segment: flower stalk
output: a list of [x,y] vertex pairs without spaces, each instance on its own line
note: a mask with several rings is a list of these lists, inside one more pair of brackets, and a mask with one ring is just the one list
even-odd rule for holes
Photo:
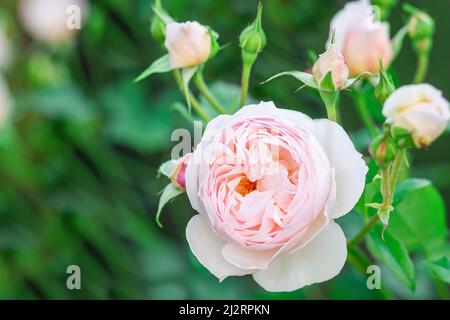
[[204,79],[202,70],[199,70],[196,74],[194,80],[195,83],[198,89],[202,95],[206,98],[216,111],[220,114],[224,114],[228,113],[226,111],[217,99],[212,93],[209,88]]
[[177,68],[176,70],[173,70],[174,77],[179,88],[182,93],[189,101],[191,105],[194,110],[199,116],[201,119],[207,122],[210,120],[209,117],[203,109],[199,102],[191,92],[185,90],[180,72]]

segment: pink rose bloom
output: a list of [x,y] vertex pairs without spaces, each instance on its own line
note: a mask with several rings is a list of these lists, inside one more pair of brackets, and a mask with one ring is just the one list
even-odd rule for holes
[[367,166],[341,126],[326,119],[314,120],[302,113],[278,108],[271,102],[263,102],[258,105],[251,105],[244,107],[234,115],[220,115],[210,122],[186,169],[186,190],[192,206],[199,213],[189,221],[186,232],[188,242],[195,256],[211,273],[221,280],[229,276],[253,275],[254,280],[268,291],[292,291],[314,283],[325,281],[337,275],[343,267],[347,256],[346,239],[340,227],[333,220],[349,212],[359,199],[364,188]]
[[370,4],[370,0],[360,0],[347,3],[344,8],[335,15],[331,22],[330,29],[330,37],[328,44],[331,42],[331,36],[334,30],[337,50],[343,54],[352,76],[356,76],[367,71],[375,74],[379,73],[379,61],[382,60],[384,66],[388,66],[391,62],[393,57],[393,49],[389,34],[389,27],[388,23],[376,21],[373,8]]

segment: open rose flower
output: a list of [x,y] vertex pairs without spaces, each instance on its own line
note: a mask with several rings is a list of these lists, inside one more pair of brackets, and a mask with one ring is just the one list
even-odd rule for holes
[[429,84],[421,84],[417,85],[409,85],[401,87],[392,93],[385,103],[383,109],[383,113],[387,118],[387,122],[393,125],[407,130],[411,132],[414,143],[419,148],[425,147],[432,143],[436,138],[440,136],[445,129],[450,118],[449,103],[442,95],[442,92]]
[[328,42],[330,45],[333,32],[335,33],[335,41],[337,50],[342,53],[350,71],[350,76],[356,76],[364,72],[370,72],[375,74],[379,73],[380,58],[384,66],[388,66],[393,58],[393,50],[391,41],[389,35],[389,27],[388,23],[376,21],[374,15],[374,10],[370,4],[370,0],[360,0],[347,3],[344,8],[335,15],[331,22],[330,29],[330,38]]
[[363,191],[367,166],[341,126],[326,119],[314,120],[303,114],[295,111],[279,109],[271,102],[263,102],[258,105],[251,105],[244,107],[234,115],[221,115],[210,122],[186,169],[186,190],[191,204],[199,213],[189,221],[186,231],[187,239],[192,251],[199,261],[213,274],[221,280],[229,276],[253,275],[255,281],[268,291],[291,291],[315,283],[325,281],[337,275],[343,267],[347,256],[346,239],[340,227],[333,220],[349,212],[355,205]]
[[202,64],[208,60],[211,52],[211,38],[207,28],[196,22],[192,22],[188,21],[183,23],[172,22],[167,24],[166,29],[166,35],[165,46],[169,53],[170,62],[172,68],[184,68]]

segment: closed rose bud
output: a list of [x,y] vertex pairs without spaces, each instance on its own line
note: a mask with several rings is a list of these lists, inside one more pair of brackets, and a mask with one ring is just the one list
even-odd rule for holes
[[391,75],[386,71],[384,70],[383,66],[380,66],[380,77],[378,85],[375,88],[375,93],[377,97],[381,104],[385,104],[384,103],[389,96],[395,91],[395,86],[392,79]]
[[380,135],[373,140],[370,145],[369,150],[372,156],[380,167],[385,167],[393,161],[398,148],[394,140],[388,136]]
[[21,0],[19,8],[19,17],[22,24],[26,31],[34,38],[39,41],[49,44],[55,44],[62,43],[70,41],[79,29],[67,27],[70,16],[68,13],[68,7],[75,6],[80,9],[80,22],[85,20],[88,9],[88,2],[85,0]]
[[433,19],[428,14],[413,7],[406,4],[405,10],[411,14],[408,24],[408,29],[409,35],[412,41],[414,49],[419,53],[427,54],[431,50],[433,42],[433,37],[435,30],[435,24]]
[[386,101],[383,108],[383,114],[387,117],[387,122],[393,126],[405,129],[409,131],[416,147],[421,148],[425,147],[431,144],[434,140],[440,136],[445,129],[450,118],[449,102],[442,96],[442,92],[428,84],[420,84],[418,85],[409,85],[401,87],[394,92]]
[[266,45],[267,41],[265,33],[262,28],[262,4],[260,3],[258,7],[258,11],[257,16],[253,23],[248,26],[240,35],[240,45],[243,50],[244,51],[250,54],[258,54],[263,50]]
[[341,53],[338,52],[334,44],[331,44],[326,52],[320,55],[319,58],[315,64],[312,71],[316,81],[319,85],[326,75],[330,72],[332,77],[333,83],[336,90],[344,89],[347,78],[349,77],[349,70],[347,66]]
[[184,190],[186,186],[186,181],[185,174],[187,166],[189,163],[191,159],[192,154],[189,154],[185,156],[178,160],[178,163],[171,174],[170,178],[172,183],[176,188]]
[[408,23],[408,28],[409,34],[412,39],[419,40],[426,38],[432,37],[435,31],[435,27],[434,20],[426,13],[422,11],[417,11],[413,14],[412,14]]
[[391,41],[389,35],[389,25],[375,20],[373,9],[368,0],[361,0],[348,3],[342,10],[335,15],[331,22],[330,31],[330,35],[335,31],[335,41],[337,50],[342,53],[349,69],[351,76],[356,76],[364,72],[378,73],[381,59],[384,66],[388,66],[391,62],[393,57],[393,50]]
[[208,60],[211,52],[211,38],[208,29],[197,22],[188,22],[182,23],[172,22],[166,25],[166,35],[165,46],[169,53],[170,61],[172,68],[182,68],[194,66],[202,64]]

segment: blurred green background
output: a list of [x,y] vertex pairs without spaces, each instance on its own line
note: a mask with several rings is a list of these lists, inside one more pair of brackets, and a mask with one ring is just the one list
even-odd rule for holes
[[[81,31],[71,43],[56,47],[42,44],[31,39],[17,20],[17,0],[1,0],[2,15],[8,16],[16,52],[13,64],[4,74],[14,98],[14,111],[9,123],[0,130],[0,298],[97,299],[320,299],[436,298],[436,292],[430,279],[417,267],[417,289],[415,293],[399,284],[383,269],[383,284],[387,291],[368,291],[365,277],[349,267],[331,281],[289,293],[267,294],[249,277],[227,279],[220,283],[200,265],[192,255],[185,239],[185,227],[193,211],[184,195],[165,207],[162,220],[165,228],[160,230],[154,222],[159,193],[168,180],[156,178],[158,166],[169,158],[174,143],[169,140],[174,128],[193,128],[175,109],[178,102],[184,102],[170,74],[158,75],[137,84],[132,83],[135,77],[165,50],[150,37],[151,0],[90,0],[89,16]],[[298,85],[294,80],[286,79],[263,85],[258,84],[279,71],[311,68],[307,49],[320,53],[327,38],[330,19],[346,2],[337,0],[265,0],[263,22],[269,43],[256,63],[250,91],[255,99],[274,100],[277,105],[302,111],[313,117],[325,117],[319,96],[307,89],[294,93]],[[255,16],[257,1],[227,0],[167,0],[162,3],[173,17],[180,20],[197,20],[214,28],[220,35],[221,43],[230,45],[207,64],[205,77],[217,91],[239,83],[241,66],[238,35]],[[450,0],[408,1],[428,11],[435,18],[437,29],[428,80],[450,98],[450,37]],[[450,135],[448,131],[426,151],[412,152],[413,176],[433,180],[450,208]],[[416,57],[407,38],[402,53],[393,66],[399,84],[411,83],[415,69]],[[342,97],[341,108],[344,127],[351,131],[364,153],[366,136],[349,98]],[[81,266],[82,290],[66,289],[66,268],[70,265]],[[340,221],[348,237],[357,231],[361,223],[360,216],[352,212]],[[404,25],[406,17],[399,4],[391,15],[391,35]]]

